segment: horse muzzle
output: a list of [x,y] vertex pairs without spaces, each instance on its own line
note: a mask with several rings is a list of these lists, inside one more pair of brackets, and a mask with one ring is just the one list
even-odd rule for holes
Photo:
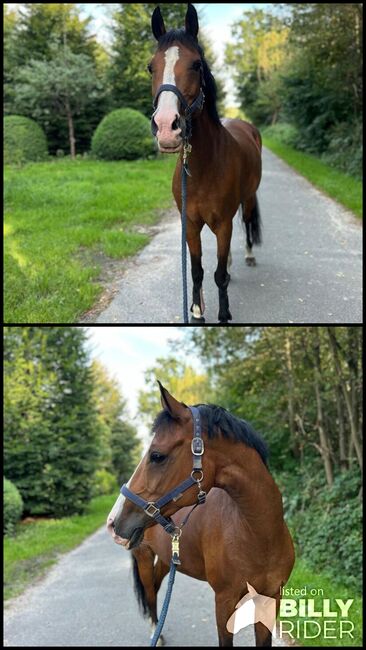
[[182,150],[182,139],[177,145],[175,144],[171,145],[171,144],[168,145],[161,143],[158,138],[158,147],[160,152],[163,153],[169,153],[167,154],[173,153],[177,153]]

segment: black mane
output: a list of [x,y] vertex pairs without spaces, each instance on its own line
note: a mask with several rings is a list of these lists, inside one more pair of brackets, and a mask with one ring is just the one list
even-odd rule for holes
[[217,98],[217,89],[215,80],[204,57],[204,53],[203,49],[194,38],[187,34],[184,29],[172,29],[163,35],[158,42],[158,51],[171,46],[175,41],[186,47],[194,51],[198,51],[202,61],[203,69],[203,74],[205,85],[204,89],[205,99],[205,104],[208,113],[212,121],[217,125],[221,125],[220,117],[219,117],[216,104]]
[[[255,449],[259,454],[266,467],[268,467],[268,450],[265,442],[258,433],[253,430],[249,423],[233,415],[222,407],[210,404],[198,404],[199,410],[201,417],[203,431],[207,431],[209,439],[213,439],[221,435],[226,438],[241,442]],[[167,410],[163,410],[156,416],[153,426],[153,431],[163,428],[170,427],[175,421]]]

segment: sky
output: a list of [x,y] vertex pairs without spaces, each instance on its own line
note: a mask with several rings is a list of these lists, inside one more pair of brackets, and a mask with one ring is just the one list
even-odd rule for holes
[[157,358],[167,356],[170,350],[169,340],[173,342],[182,340],[184,336],[183,328],[175,327],[108,327],[92,326],[86,328],[88,334],[89,346],[92,357],[100,360],[107,369],[117,380],[124,396],[128,401],[129,410],[132,417],[136,416],[138,391],[144,387],[144,372],[147,368],[152,366]]
[[[149,432],[138,416],[138,391],[144,388],[144,371],[155,364],[156,358],[168,356],[169,353],[174,352],[174,343],[182,340],[185,336],[184,328],[178,327],[130,327],[126,326],[118,327],[91,326],[85,328],[88,336],[88,348],[92,357],[101,361],[110,376],[114,377],[119,385],[122,395],[126,398],[128,407],[128,414],[132,422],[137,428],[138,433],[146,448],[149,437]],[[185,358],[197,371],[200,367],[196,356]],[[168,344],[172,341],[172,347]]]
[[[231,23],[240,17],[244,11],[260,6],[265,7],[267,3],[204,3],[194,5],[202,16],[202,25],[211,41],[216,55],[218,65],[224,66],[224,52],[226,43],[230,40],[231,31],[230,27]],[[79,5],[83,16],[89,16],[94,19],[90,27],[102,44],[107,45],[110,41],[110,33],[108,29],[111,20],[110,16],[115,4],[106,4],[84,3]],[[235,98],[233,83],[229,74],[223,76],[225,83],[225,87],[227,94],[227,98],[226,102],[228,106],[233,106],[237,105]],[[164,15],[164,3],[161,3],[161,10]]]

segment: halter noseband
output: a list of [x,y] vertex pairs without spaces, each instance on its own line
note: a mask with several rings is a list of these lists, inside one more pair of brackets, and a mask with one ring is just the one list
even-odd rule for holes
[[[161,508],[171,501],[177,501],[185,491],[194,485],[197,485],[199,490],[197,502],[194,507],[205,502],[206,494],[201,487],[201,482],[203,479],[202,460],[202,456],[204,452],[204,444],[201,432],[201,419],[198,407],[188,407],[192,413],[193,421],[193,437],[191,443],[191,448],[193,459],[193,466],[191,474],[188,478],[155,502],[149,502],[134,493],[124,484],[121,488],[120,492],[126,497],[130,499],[134,504],[142,508],[144,512],[162,526],[170,535],[176,535],[177,527],[170,517],[164,517],[160,512]],[[200,478],[194,478],[195,472],[200,472]]]
[[189,105],[182,93],[175,85],[169,84],[162,84],[159,88],[155,96],[153,103],[154,112],[151,118],[151,127],[152,133],[155,137],[158,129],[154,119],[158,106],[158,100],[162,92],[167,91],[171,91],[177,96],[181,103],[184,110],[185,127],[184,134],[184,140],[187,144],[192,134],[192,116],[195,110],[203,108],[205,97],[202,88],[203,83],[201,74],[201,83],[200,90],[198,95],[191,105]]

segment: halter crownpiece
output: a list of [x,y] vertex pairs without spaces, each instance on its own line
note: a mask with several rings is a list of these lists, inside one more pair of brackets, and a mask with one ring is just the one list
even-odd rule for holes
[[[193,423],[193,436],[191,444],[191,448],[193,459],[193,466],[191,474],[188,478],[155,502],[149,502],[134,493],[124,484],[121,488],[120,492],[126,497],[130,499],[134,504],[142,508],[144,512],[158,523],[172,536],[175,548],[173,544],[173,562],[179,564],[179,545],[177,546],[182,527],[186,522],[193,509],[192,509],[183,522],[180,527],[176,526],[170,517],[164,517],[160,511],[162,507],[172,501],[177,501],[183,494],[188,489],[193,485],[197,485],[199,490],[196,503],[193,508],[205,502],[206,494],[202,489],[201,482],[203,480],[202,459],[204,452],[204,443],[202,438],[200,413],[198,407],[188,407],[192,413]],[[198,471],[200,474],[199,478],[193,477]]]

